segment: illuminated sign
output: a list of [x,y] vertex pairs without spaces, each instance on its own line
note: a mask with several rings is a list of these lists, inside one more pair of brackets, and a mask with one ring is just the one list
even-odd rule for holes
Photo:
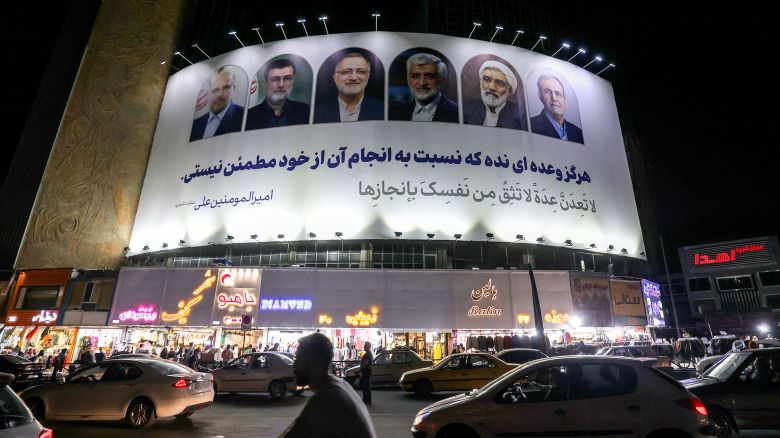
[[544,315],[544,320],[547,322],[559,324],[567,321],[570,319],[570,315],[567,313],[560,313],[554,309]]
[[13,315],[12,315],[8,317],[8,322],[16,322],[18,318],[17,316]]
[[774,258],[766,240],[757,240],[757,241],[746,243],[742,242],[738,243],[730,243],[702,248],[702,247],[686,249],[688,256],[689,269],[693,271],[697,270],[729,265],[756,265],[761,264],[774,263]]
[[308,299],[261,299],[261,310],[274,311],[311,311],[312,307],[312,301]]
[[217,295],[218,308],[223,309],[228,308],[229,312],[235,310],[235,307],[239,307],[246,306],[245,310],[250,313],[253,307],[251,306],[256,304],[257,300],[255,294],[250,292],[247,290],[243,290],[239,293],[231,296],[227,293],[221,293]]
[[32,321],[33,323],[37,322],[45,324],[48,324],[57,320],[58,316],[58,312],[41,311],[41,313],[32,317]]
[[661,299],[661,289],[659,284],[643,279],[641,283],[644,298],[648,324],[656,326],[665,326],[665,316]]
[[370,313],[365,313],[360,309],[357,314],[351,315],[346,315],[345,319],[347,324],[354,326],[368,326],[377,322],[378,318],[378,307],[373,307]]
[[127,310],[120,313],[119,318],[120,321],[145,322],[156,322],[158,314],[152,305],[140,305],[135,309]]
[[223,319],[223,324],[226,325],[241,325],[242,321],[242,317],[240,316],[235,317],[231,316],[225,316]]
[[203,300],[202,292],[214,285],[216,278],[209,269],[205,274],[206,279],[192,292],[193,297],[189,301],[185,302],[184,300],[179,301],[178,306],[179,310],[175,313],[172,314],[164,311],[161,314],[161,319],[167,322],[178,321],[178,324],[185,325],[187,321],[187,317],[191,312],[191,308]]
[[519,324],[529,324],[530,322],[530,315],[528,314],[517,314],[517,320]]
[[329,325],[332,323],[332,319],[329,315],[325,314],[321,314],[320,316],[319,314],[318,320],[319,324],[324,325]]
[[[487,299],[496,300],[498,292],[498,290],[490,278],[485,285],[478,289],[473,289],[470,296],[473,301],[479,301],[483,299]],[[485,307],[481,307],[478,305],[472,305],[467,312],[467,316],[501,316],[502,310],[492,305]]]
[[234,285],[234,281],[232,275],[228,273],[226,273],[221,276],[221,280],[220,280],[222,285],[227,287],[231,287]]

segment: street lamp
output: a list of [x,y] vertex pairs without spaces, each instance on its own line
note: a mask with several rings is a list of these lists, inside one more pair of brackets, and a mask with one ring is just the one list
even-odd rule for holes
[[504,29],[503,28],[502,26],[497,26],[499,25],[495,26],[495,31],[489,42],[493,42],[494,39],[498,32],[499,32]]
[[474,32],[477,27],[481,27],[481,23],[475,22],[473,23],[474,27],[473,26],[472,30],[467,38],[468,39],[470,39]]
[[237,33],[236,31],[232,31],[228,33],[230,34],[228,35],[233,35],[238,41],[241,45],[243,47],[245,47],[244,43],[243,43],[237,35]]
[[581,48],[579,48],[577,52],[570,58],[569,57],[568,62],[570,62],[577,56],[581,53],[583,54],[587,53],[585,49]]
[[566,48],[566,49],[570,48],[570,45],[568,43],[564,42],[559,49],[556,50],[551,56],[553,57],[563,49]]

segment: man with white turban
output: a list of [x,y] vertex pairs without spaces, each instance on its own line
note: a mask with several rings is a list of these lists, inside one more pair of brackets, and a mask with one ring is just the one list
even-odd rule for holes
[[514,129],[527,130],[527,121],[524,108],[508,100],[508,97],[516,93],[518,84],[516,76],[508,66],[498,61],[488,60],[481,65],[479,71],[479,79],[481,100],[474,100],[464,103],[464,123],[467,124]]

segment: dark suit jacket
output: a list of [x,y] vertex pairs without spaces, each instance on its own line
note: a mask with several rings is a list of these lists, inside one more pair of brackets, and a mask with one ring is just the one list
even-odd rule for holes
[[[527,130],[527,121],[524,111],[521,115],[517,104],[507,101],[506,104],[499,114],[497,127],[523,130]],[[479,125],[483,125],[487,109],[481,99],[466,102],[464,106],[464,124]]]
[[[218,127],[214,135],[216,136],[228,133],[241,131],[244,111],[244,107],[235,104],[231,102],[228,109]],[[205,131],[206,125],[209,119],[210,113],[207,113],[202,116],[195,119],[191,130],[190,141],[193,141],[202,139]]]
[[248,110],[246,125],[245,130],[259,129],[309,123],[310,111],[310,105],[288,99],[283,106],[281,115],[277,117],[272,108],[268,105],[266,100]]
[[[531,129],[533,133],[539,134],[560,139],[560,136],[543,111],[539,114],[531,118]],[[566,131],[568,141],[584,144],[583,134],[580,128],[564,119],[564,124]]]
[[[433,121],[442,122],[459,123],[459,116],[458,107],[456,103],[448,99],[442,95],[434,113]],[[389,114],[389,120],[400,120],[411,121],[416,103],[414,99],[410,101],[390,107]]]
[[[384,104],[383,100],[378,99],[372,96],[364,95],[358,119],[358,121],[375,120],[384,120]],[[318,102],[315,108],[314,123],[331,123],[340,122],[340,114],[338,102],[338,98],[333,99],[322,103]]]

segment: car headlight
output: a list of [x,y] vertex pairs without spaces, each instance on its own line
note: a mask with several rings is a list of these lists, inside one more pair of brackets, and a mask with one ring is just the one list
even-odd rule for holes
[[418,414],[415,418],[413,424],[414,427],[421,425],[426,418],[430,415],[430,411],[426,413]]

